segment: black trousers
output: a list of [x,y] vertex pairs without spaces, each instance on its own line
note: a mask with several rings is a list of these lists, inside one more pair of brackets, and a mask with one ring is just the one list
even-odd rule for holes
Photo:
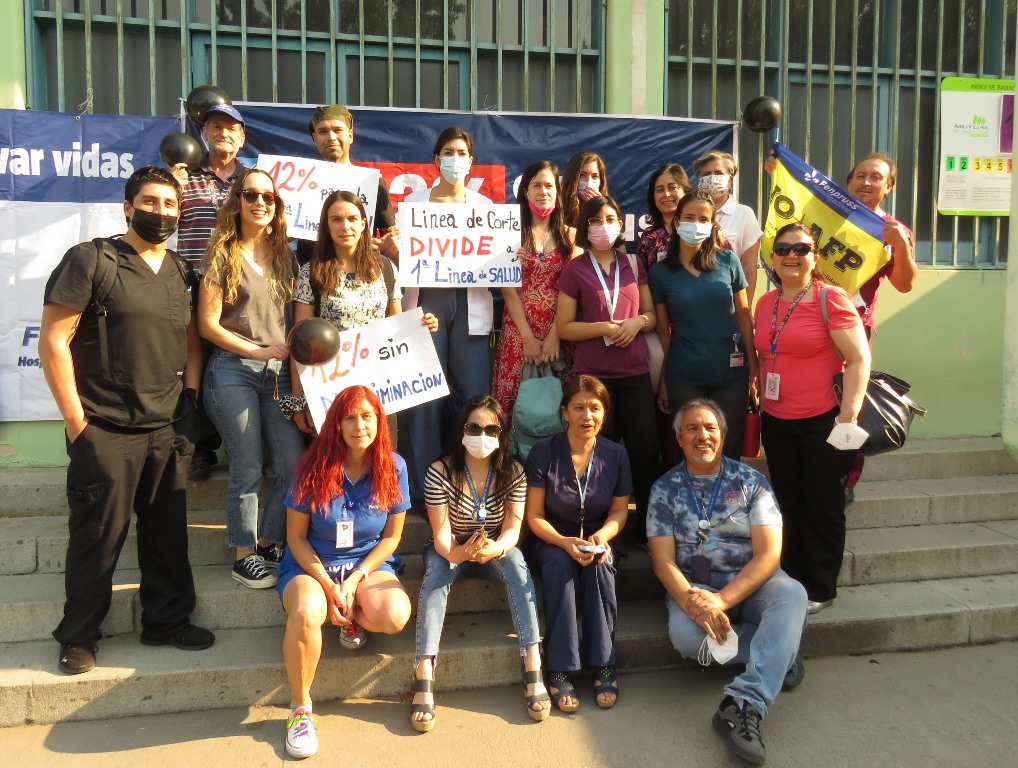
[[658,434],[656,416],[656,401],[648,373],[636,376],[601,380],[611,396],[611,406],[601,432],[607,438],[624,444],[630,463],[634,488],[636,511],[627,521],[622,537],[624,542],[646,542],[646,517],[650,488],[660,475]]
[[196,599],[188,552],[186,517],[186,477],[193,448],[190,418],[152,431],[130,432],[90,423],[74,443],[66,444],[70,461],[67,477],[70,537],[66,559],[64,616],[52,635],[62,644],[91,642],[100,636],[100,627],[111,605],[113,573],[128,533],[132,512],[138,516],[136,525],[142,612],[142,637],[154,640],[166,639],[186,627]]
[[838,450],[826,442],[838,412],[836,408],[827,413],[806,419],[783,420],[764,412],[761,418],[761,437],[768,464],[772,486],[783,517],[783,542],[781,564],[786,573],[803,584],[811,601],[824,601],[836,597],[836,585],[843,559],[845,543],[845,513],[844,482],[858,452]]

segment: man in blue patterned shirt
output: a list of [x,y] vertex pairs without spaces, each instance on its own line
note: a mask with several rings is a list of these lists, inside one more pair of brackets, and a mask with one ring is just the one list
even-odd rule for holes
[[780,570],[782,519],[768,481],[753,468],[721,455],[727,427],[719,404],[704,398],[687,402],[675,417],[674,430],[685,460],[658,480],[651,490],[647,520],[648,542],[655,573],[666,588],[670,640],[684,657],[706,661],[724,652],[712,650],[706,639],[721,645],[737,643],[737,651],[724,663],[746,664],[746,670],[725,687],[725,695],[713,719],[714,728],[727,737],[731,750],[753,764],[763,764],[766,755],[759,724],[780,691],[796,687],[805,675],[798,647],[806,622],[806,594],[803,587]]

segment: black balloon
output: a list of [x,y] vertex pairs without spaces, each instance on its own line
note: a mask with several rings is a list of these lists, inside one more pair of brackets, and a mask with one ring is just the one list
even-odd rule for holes
[[202,148],[196,139],[186,133],[176,132],[166,135],[162,140],[159,147],[160,156],[167,167],[172,168],[175,164],[184,163],[190,168],[196,168],[202,160]]
[[206,84],[195,87],[189,94],[186,101],[186,111],[195,122],[200,124],[206,111],[211,107],[220,104],[233,104],[225,91],[214,85]]
[[338,354],[340,343],[338,330],[329,322],[321,318],[307,318],[297,323],[290,332],[288,339],[291,354],[294,360],[303,365],[320,365],[331,360]]
[[769,96],[758,96],[751,100],[744,109],[741,123],[752,132],[762,133],[769,131],[777,126],[781,117],[781,106],[777,100]]

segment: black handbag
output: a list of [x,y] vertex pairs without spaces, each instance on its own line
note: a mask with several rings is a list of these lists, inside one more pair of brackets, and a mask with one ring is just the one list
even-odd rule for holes
[[[864,400],[857,418],[857,425],[870,435],[859,450],[863,455],[872,456],[895,450],[904,446],[914,415],[925,416],[927,409],[911,400],[908,396],[911,386],[908,382],[884,372],[872,370],[867,385]],[[843,373],[834,375],[834,390],[840,405],[843,391]]]

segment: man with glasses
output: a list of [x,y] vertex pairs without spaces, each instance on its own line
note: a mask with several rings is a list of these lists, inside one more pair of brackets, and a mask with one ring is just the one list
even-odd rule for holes
[[[184,163],[173,165],[171,172],[182,188],[178,233],[177,251],[198,271],[213,230],[216,226],[218,209],[225,203],[234,180],[245,169],[237,157],[246,140],[244,120],[236,108],[226,104],[218,104],[209,108],[203,116],[202,136],[208,148],[207,154],[202,163],[190,170]],[[221,444],[221,439],[199,402],[196,426],[196,444],[188,475],[189,480],[204,480],[210,477],[211,469],[217,462],[216,450]],[[202,342],[206,359],[211,351],[208,342]]]

